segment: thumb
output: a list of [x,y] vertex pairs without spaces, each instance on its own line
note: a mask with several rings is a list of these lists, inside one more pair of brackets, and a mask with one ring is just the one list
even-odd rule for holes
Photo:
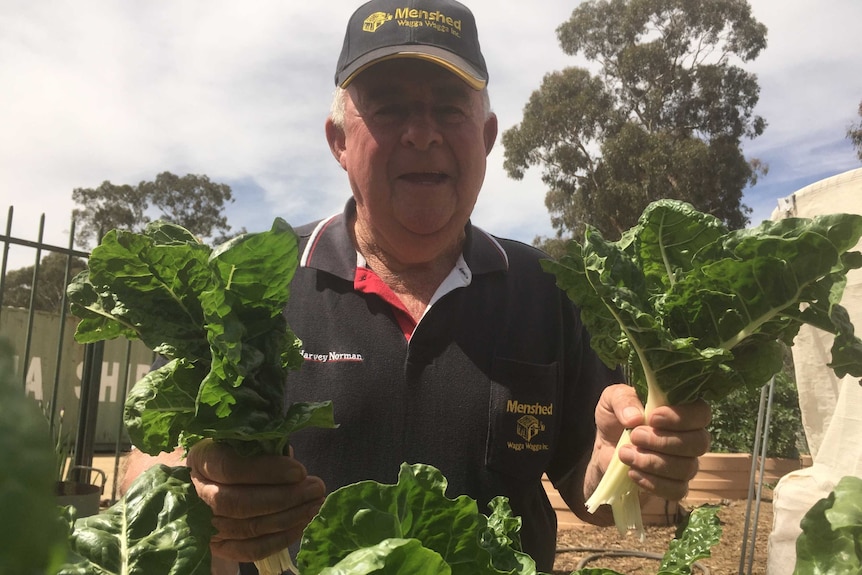
[[595,418],[598,432],[608,440],[615,443],[626,428],[630,429],[645,423],[644,409],[633,387],[626,384],[616,384],[608,387],[603,391],[596,408]]

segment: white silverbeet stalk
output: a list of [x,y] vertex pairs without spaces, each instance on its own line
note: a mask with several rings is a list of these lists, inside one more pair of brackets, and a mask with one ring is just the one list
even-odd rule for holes
[[[622,446],[631,445],[630,430],[626,429],[619,439],[610,463],[598,485],[585,504],[588,511],[593,514],[603,504],[611,504],[615,525],[623,536],[631,529],[642,541],[645,537],[640,505],[639,488],[628,475],[630,468],[619,459],[619,451]],[[644,410],[644,418],[648,423],[650,414],[658,407],[669,404],[666,396],[658,385],[656,375],[650,370],[645,370],[645,377],[648,387],[647,403]],[[640,349],[634,345],[636,352],[640,355]]]
[[294,564],[290,555],[289,550],[286,548],[281,551],[264,559],[256,561],[254,563],[260,575],[281,575],[286,572],[298,574],[298,570]]
[[618,454],[621,447],[630,443],[630,430],[626,429],[618,442],[609,466],[595,490],[586,502],[586,508],[591,513],[595,513],[601,505],[608,504],[612,506],[614,521],[621,535],[633,530],[643,539],[644,533],[639,500],[639,490],[637,486],[628,475],[629,467],[619,459]]

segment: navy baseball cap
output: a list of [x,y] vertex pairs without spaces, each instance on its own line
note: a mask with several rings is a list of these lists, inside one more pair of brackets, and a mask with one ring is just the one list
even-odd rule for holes
[[359,73],[376,63],[393,58],[415,58],[430,61],[445,68],[458,76],[474,89],[482,90],[488,82],[488,74],[484,58],[480,49],[474,16],[466,6],[454,0],[371,0],[358,8],[349,19],[342,50],[336,69],[335,84],[345,89]]

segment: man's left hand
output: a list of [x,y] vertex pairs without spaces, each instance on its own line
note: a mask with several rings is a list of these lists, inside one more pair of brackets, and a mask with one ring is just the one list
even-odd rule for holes
[[711,419],[711,409],[705,401],[698,401],[683,405],[657,407],[645,420],[643,408],[633,388],[627,385],[620,384],[608,387],[602,395],[596,409],[597,438],[594,462],[603,474],[608,465],[615,446],[624,428],[631,429],[631,444],[620,448],[619,457],[622,462],[630,466],[629,476],[641,490],[672,501],[680,500],[687,494],[689,481],[698,472],[698,457],[709,449],[710,438],[706,428]]

